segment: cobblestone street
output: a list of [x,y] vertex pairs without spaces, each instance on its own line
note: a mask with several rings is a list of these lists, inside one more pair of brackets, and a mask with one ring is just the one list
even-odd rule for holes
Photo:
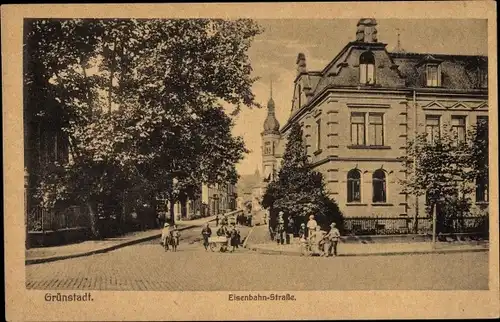
[[234,253],[206,252],[199,241],[199,228],[183,232],[180,247],[177,253],[169,252],[165,253],[159,243],[159,239],[123,248],[107,253],[49,263],[26,266],[27,289],[106,290],[202,291],[229,290],[367,290],[421,290],[488,289],[488,253],[432,254],[426,255],[337,258],[310,258],[273,255],[262,255],[240,248]]

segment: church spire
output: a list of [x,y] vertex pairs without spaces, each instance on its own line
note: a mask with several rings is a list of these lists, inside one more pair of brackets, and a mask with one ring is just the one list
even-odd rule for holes
[[273,99],[272,77],[271,76],[270,83],[270,96],[269,100],[267,104],[268,113],[266,119],[264,123],[264,133],[279,133],[279,129],[280,125],[275,116],[275,103]]
[[271,75],[270,82],[270,97],[272,100],[273,92],[273,87],[272,89],[273,82],[272,77]]

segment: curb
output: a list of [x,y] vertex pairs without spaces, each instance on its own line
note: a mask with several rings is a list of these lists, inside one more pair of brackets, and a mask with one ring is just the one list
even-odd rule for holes
[[[489,248],[477,248],[475,249],[463,249],[435,250],[413,251],[414,252],[406,251],[401,251],[378,253],[357,253],[343,254],[339,254],[338,257],[345,257],[368,256],[384,256],[407,255],[413,255],[436,254],[458,253],[479,252],[485,252],[489,251]],[[302,256],[307,257],[303,255],[299,252],[288,251],[274,250],[269,250],[263,249],[256,247],[251,246],[245,247],[250,250],[261,254],[272,255]]]
[[242,246],[243,248],[247,248],[246,246],[249,239],[254,229],[254,227],[252,227],[245,238],[245,240]]
[[[151,236],[142,237],[115,245],[105,247],[89,251],[77,253],[72,254],[55,256],[43,258],[34,258],[25,260],[25,265],[29,265],[49,262],[67,259],[88,256],[96,254],[104,253],[128,246],[155,239],[161,237],[161,233],[150,235]],[[179,232],[180,231],[197,227],[200,225],[192,225],[178,228]]]

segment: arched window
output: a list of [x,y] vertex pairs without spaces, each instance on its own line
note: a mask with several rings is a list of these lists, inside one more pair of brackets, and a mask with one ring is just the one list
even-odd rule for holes
[[265,142],[264,154],[267,155],[271,155],[272,153],[272,151],[271,142]]
[[372,177],[373,193],[373,202],[386,202],[387,198],[386,197],[386,176],[384,171],[380,169],[374,172]]
[[360,83],[365,84],[375,84],[375,59],[373,53],[369,51],[363,53],[360,57],[359,63],[360,71]]
[[353,169],[348,172],[347,177],[347,202],[360,202],[361,200],[361,176],[360,171],[356,169]]

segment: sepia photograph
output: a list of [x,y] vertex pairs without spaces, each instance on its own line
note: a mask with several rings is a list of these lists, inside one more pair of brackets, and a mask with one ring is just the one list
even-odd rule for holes
[[22,18],[22,48],[18,48],[22,62],[22,84],[19,101],[22,110],[19,164],[24,164],[24,205],[17,204],[24,218],[24,278],[24,292],[40,291],[39,299],[48,304],[95,302],[99,291],[115,291],[114,296],[136,290],[145,299],[153,292],[222,292],[225,304],[255,302],[295,303],[305,291],[491,291],[491,254],[492,225],[498,217],[496,179],[490,174],[494,151],[490,142],[497,139],[497,121],[490,116],[497,103],[491,101],[492,60],[488,18],[397,18],[387,15],[350,12],[349,17],[274,18],[232,17],[90,17],[86,15],[66,17],[29,16]]

